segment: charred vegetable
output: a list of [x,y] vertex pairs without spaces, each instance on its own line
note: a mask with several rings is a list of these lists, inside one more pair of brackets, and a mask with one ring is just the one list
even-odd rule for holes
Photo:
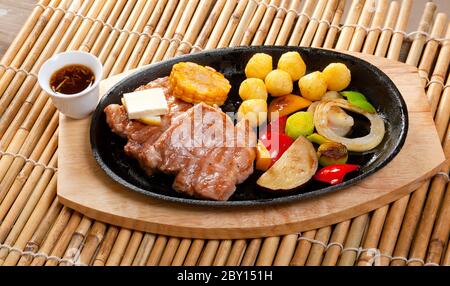
[[290,190],[297,187],[301,186],[309,181],[316,172],[318,165],[317,155],[313,146],[306,138],[300,136],[272,167],[269,169],[258,179],[257,184],[265,188],[276,191]]
[[270,154],[271,160],[272,158],[272,163],[271,165],[277,161],[292,144],[294,142],[290,137],[283,133],[273,132],[268,131],[262,135],[260,140],[262,144],[266,147]]
[[368,102],[365,96],[361,93],[353,91],[344,91],[346,92],[341,92],[342,95],[347,98],[348,102],[353,105],[360,108],[365,111],[371,113],[376,113],[376,109],[373,106],[373,105]]
[[339,164],[345,164],[348,159],[348,152],[346,147],[342,144],[334,142],[329,142],[321,144],[318,149],[317,153],[319,160],[319,164],[323,166],[327,166]]
[[325,144],[323,143],[332,142],[317,133],[310,134],[312,135],[307,136],[307,139],[313,143],[320,145]]

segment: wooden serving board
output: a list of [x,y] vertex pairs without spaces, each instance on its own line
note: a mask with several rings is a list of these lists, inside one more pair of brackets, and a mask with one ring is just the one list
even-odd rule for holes
[[[58,160],[58,197],[63,204],[97,220],[124,227],[159,234],[182,237],[210,239],[232,239],[276,236],[314,229],[340,222],[371,211],[398,199],[418,188],[422,181],[433,176],[444,162],[445,158],[430,111],[429,105],[415,67],[381,58],[357,53],[349,53],[372,63],[384,71],[398,87],[407,104],[409,112],[409,132],[404,146],[396,158],[385,167],[359,183],[346,189],[318,197],[287,204],[252,207],[222,207],[190,206],[158,200],[124,189],[109,178],[100,168],[92,156],[89,138],[90,119],[72,120],[61,115],[60,122]],[[103,81],[100,88],[102,95],[114,84],[127,74],[123,74]]]

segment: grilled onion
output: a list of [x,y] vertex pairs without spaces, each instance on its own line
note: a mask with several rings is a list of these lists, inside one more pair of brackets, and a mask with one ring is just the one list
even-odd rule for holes
[[[314,122],[317,132],[321,135],[332,141],[340,143],[346,146],[348,150],[352,151],[361,152],[368,151],[374,148],[380,144],[385,134],[385,127],[383,119],[378,115],[369,113],[357,107],[352,105],[345,100],[341,99],[334,99],[336,100],[325,101],[319,104],[316,108],[314,114]],[[363,137],[357,138],[346,138],[341,136],[334,131],[329,122],[329,116],[330,110],[334,107],[339,107],[361,114],[367,118],[368,118],[371,124],[369,134]]]

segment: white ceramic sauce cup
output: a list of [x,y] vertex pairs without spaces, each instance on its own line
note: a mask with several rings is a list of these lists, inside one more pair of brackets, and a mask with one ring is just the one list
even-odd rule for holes
[[[46,61],[42,66],[38,75],[38,81],[42,89],[50,95],[53,103],[60,112],[69,117],[76,119],[84,118],[90,115],[95,109],[99,100],[99,84],[102,78],[103,67],[98,58],[91,54],[85,52],[75,51],[71,51],[58,54]],[[54,92],[51,87],[50,82],[51,77],[55,72],[64,67],[73,64],[83,65],[91,69],[95,76],[95,80],[93,84],[79,93],[73,94],[63,94]]]

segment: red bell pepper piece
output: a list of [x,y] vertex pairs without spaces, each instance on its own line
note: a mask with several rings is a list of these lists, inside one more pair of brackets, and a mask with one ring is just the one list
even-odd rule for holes
[[[287,115],[278,118],[272,121],[267,125],[266,132],[272,132],[285,133],[285,129],[288,116]],[[272,129],[273,127],[273,131]]]
[[272,166],[282,155],[291,145],[294,142],[292,138],[283,133],[271,132],[270,131],[266,133],[263,133],[260,139],[263,144],[267,149],[269,152],[272,159]]
[[333,165],[325,167],[321,169],[315,174],[313,178],[318,181],[331,184],[331,185],[335,185],[343,182],[345,175],[349,173],[360,169],[360,165],[346,164],[336,164],[338,165]]

